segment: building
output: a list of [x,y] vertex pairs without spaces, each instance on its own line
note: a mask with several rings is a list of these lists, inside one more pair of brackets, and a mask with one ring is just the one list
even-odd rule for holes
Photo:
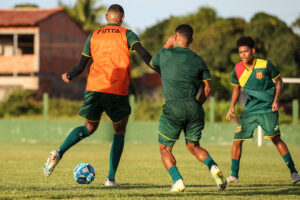
[[61,8],[48,9],[30,8],[18,8],[14,9],[5,9],[0,10],[0,100],[7,89],[14,87],[20,87],[31,90],[36,90],[39,98],[45,92],[49,93],[51,97],[65,97],[75,99],[79,99],[83,96],[83,92],[85,87],[85,79],[83,75],[75,79],[69,84],[65,84],[61,79],[61,74],[70,71],[79,60],[87,35],[76,22],[71,19]]

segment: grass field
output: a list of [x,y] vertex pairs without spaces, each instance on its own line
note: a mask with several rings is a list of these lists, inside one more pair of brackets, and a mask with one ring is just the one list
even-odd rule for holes
[[[216,186],[206,166],[198,161],[188,153],[183,144],[175,145],[174,152],[178,163],[178,167],[185,180],[187,188],[186,193],[175,194],[168,192],[171,184],[171,179],[161,163],[157,144],[126,143],[122,158],[117,175],[117,180],[122,186],[116,189],[106,188],[103,185],[107,175],[110,143],[80,143],[65,154],[63,159],[49,178],[44,177],[42,167],[50,151],[58,147],[59,143],[0,143],[0,199],[211,199],[300,199],[300,184],[292,185],[289,172],[274,146],[267,145],[259,148],[252,144],[245,144],[241,162],[240,177],[240,183],[228,186],[227,191],[218,191]],[[72,176],[74,167],[81,162],[87,162],[93,165],[96,171],[96,177],[93,183],[89,185],[80,185],[75,183]],[[230,146],[224,146],[204,145],[212,156],[216,160],[226,176],[230,174]],[[289,146],[296,165],[300,170],[300,146]]]

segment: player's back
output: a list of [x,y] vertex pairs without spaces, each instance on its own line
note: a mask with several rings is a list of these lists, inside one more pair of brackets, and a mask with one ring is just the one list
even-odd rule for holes
[[164,94],[166,101],[170,100],[187,99],[195,98],[199,90],[201,81],[210,78],[209,71],[205,63],[202,58],[191,50],[187,48],[177,46],[174,48],[166,49],[162,49],[159,55],[159,66],[161,70],[162,83],[163,87]]
[[93,32],[90,42],[91,55],[93,59],[93,63],[90,69],[87,86],[87,90],[92,91],[117,94],[120,95],[127,95],[130,78],[130,65],[128,43],[126,36],[127,29],[114,25],[109,25]]

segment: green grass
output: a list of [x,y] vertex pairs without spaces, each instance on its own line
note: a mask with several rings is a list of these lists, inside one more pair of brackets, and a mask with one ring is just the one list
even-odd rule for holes
[[[103,184],[107,176],[110,145],[109,143],[86,143],[82,142],[68,151],[51,176],[47,178],[43,176],[42,167],[50,151],[58,147],[58,143],[0,143],[0,199],[208,199],[212,200],[217,199],[300,199],[300,184],[292,185],[289,172],[274,146],[267,145],[259,148],[251,144],[244,144],[240,173],[240,183],[229,186],[226,191],[218,191],[216,186],[206,166],[190,155],[183,144],[175,144],[174,151],[179,169],[185,180],[187,187],[186,193],[174,194],[168,192],[171,184],[171,179],[162,164],[157,144],[144,144],[126,143],[123,155],[117,175],[117,181],[122,184],[119,189],[105,188]],[[89,185],[80,185],[75,183],[72,176],[74,167],[81,162],[87,162],[93,165],[96,171],[95,181]],[[226,176],[230,174],[230,146],[224,146],[204,145],[223,171]],[[300,146],[289,146],[296,165],[300,170]]]

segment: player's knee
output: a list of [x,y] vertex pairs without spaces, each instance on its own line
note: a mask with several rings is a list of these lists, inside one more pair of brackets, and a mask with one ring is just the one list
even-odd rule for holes
[[195,148],[195,146],[197,145],[193,144],[187,142],[186,144],[186,148],[193,154],[194,154]]
[[87,121],[86,119],[85,125],[87,128],[91,136],[97,129],[99,124],[99,122],[95,122]]
[[272,142],[275,144],[277,144],[282,141],[279,135],[276,136],[272,138]]
[[119,122],[113,124],[114,132],[116,134],[118,134],[125,135],[126,131],[126,128],[128,120],[126,119],[127,120],[123,120]]

